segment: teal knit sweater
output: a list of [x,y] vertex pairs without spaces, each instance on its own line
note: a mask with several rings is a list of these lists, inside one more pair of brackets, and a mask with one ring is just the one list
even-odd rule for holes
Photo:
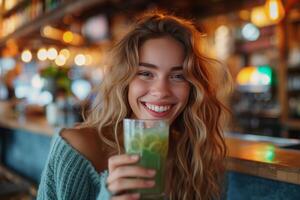
[[92,165],[93,164],[69,144],[60,136],[58,130],[53,139],[51,149],[47,161],[46,166],[43,172],[37,195],[37,200],[106,200],[110,199],[110,195],[105,186],[106,179],[109,173],[106,170],[99,174]]

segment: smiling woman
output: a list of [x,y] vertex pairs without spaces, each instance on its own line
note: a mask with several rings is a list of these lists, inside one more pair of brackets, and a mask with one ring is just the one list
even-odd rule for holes
[[139,155],[130,155],[124,154],[122,123],[125,118],[144,119],[162,119],[169,122],[170,126],[169,144],[172,148],[168,151],[165,195],[170,199],[181,199],[186,200],[195,199],[206,200],[219,199],[222,191],[221,187],[224,168],[223,163],[226,151],[223,136],[223,119],[226,109],[220,98],[230,86],[230,77],[226,69],[216,61],[207,57],[200,51],[201,35],[192,21],[184,19],[158,11],[146,13],[133,25],[132,30],[113,47],[109,64],[97,97],[87,117],[83,123],[72,129],[65,129],[58,134],[55,140],[43,175],[38,194],[38,199],[93,199],[97,198],[102,200],[135,199],[144,198],[135,189],[146,189],[154,187],[155,183],[154,178],[156,171],[138,166]]
[[132,118],[145,119],[167,119],[171,124],[175,119],[179,115],[186,105],[188,100],[190,89],[190,84],[184,77],[183,73],[184,49],[181,43],[169,36],[159,38],[151,39],[144,42],[139,49],[139,65],[137,74],[129,84],[128,98],[130,106],[132,110]]

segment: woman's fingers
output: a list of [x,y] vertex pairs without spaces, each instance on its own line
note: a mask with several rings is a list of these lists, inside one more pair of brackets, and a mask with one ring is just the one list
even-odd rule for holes
[[110,175],[107,179],[107,183],[109,184],[120,178],[129,177],[148,178],[153,178],[156,172],[154,171],[156,170],[148,169],[136,165],[134,166],[124,166],[116,168]]
[[119,179],[113,182],[108,185],[108,189],[111,193],[115,194],[119,194],[125,191],[135,189],[140,189],[151,188],[155,185],[155,181],[150,179],[150,180],[145,179],[129,178],[121,178],[123,179]]
[[107,179],[107,188],[111,193],[116,195],[111,199],[115,200],[128,199],[137,199],[139,198],[127,192],[130,190],[152,188],[155,184],[154,180],[148,178],[153,178],[155,175],[155,170],[147,169],[137,165],[135,165],[139,159],[139,155],[130,155],[124,154],[122,155],[118,155],[110,157],[108,161],[109,175]]
[[109,173],[110,173],[118,167],[124,165],[134,164],[135,163],[139,160],[139,156],[137,155],[133,155],[121,154],[123,155],[118,155],[110,157],[108,161],[108,165]]
[[140,194],[138,193],[135,193],[131,194],[126,194],[118,196],[115,196],[110,199],[112,200],[136,200],[140,198]]

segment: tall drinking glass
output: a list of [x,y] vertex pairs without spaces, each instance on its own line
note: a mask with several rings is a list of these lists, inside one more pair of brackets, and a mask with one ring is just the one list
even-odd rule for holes
[[138,165],[147,168],[156,169],[155,182],[155,187],[148,189],[141,189],[137,191],[142,194],[142,199],[159,199],[164,197],[165,175],[165,170],[168,148],[169,126],[167,121],[163,120],[146,120],[124,119],[123,125],[124,129],[124,141],[126,153],[131,154],[138,154],[140,158]]

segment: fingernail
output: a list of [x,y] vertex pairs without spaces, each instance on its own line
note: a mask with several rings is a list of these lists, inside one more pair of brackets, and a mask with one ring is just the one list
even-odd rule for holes
[[132,194],[131,197],[135,199],[139,199],[140,198],[140,194],[138,193],[134,193],[136,194]]
[[132,155],[129,157],[133,160],[138,160],[139,158],[139,156],[137,155]]
[[154,186],[155,185],[155,181],[148,181],[145,183],[149,186]]
[[156,171],[154,170],[147,170],[147,173],[152,176],[156,174]]

